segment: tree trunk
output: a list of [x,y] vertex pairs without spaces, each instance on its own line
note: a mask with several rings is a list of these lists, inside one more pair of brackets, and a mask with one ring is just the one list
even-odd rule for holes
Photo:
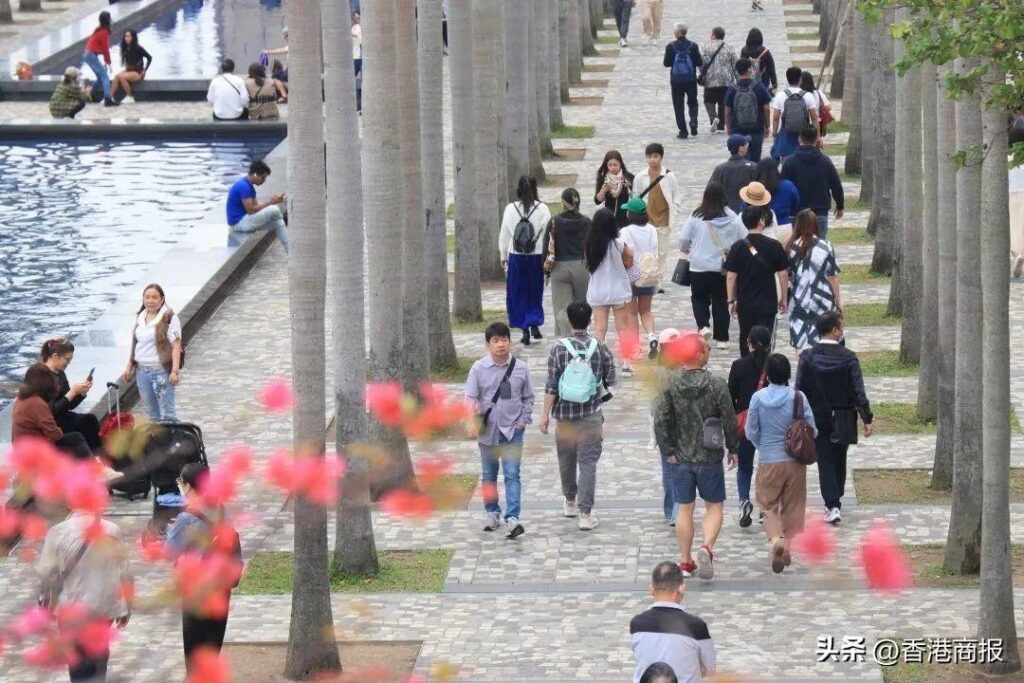
[[[530,173],[540,182],[544,177],[544,170],[542,164],[542,157],[544,153],[544,121],[541,116],[541,102],[547,110],[547,93],[546,86],[542,91],[540,83],[541,62],[547,62],[538,55],[538,47],[541,43],[540,38],[538,2],[534,0],[527,0],[524,14],[528,14],[528,79],[529,135]],[[548,132],[548,145],[550,145],[550,136]]]
[[[953,478],[953,464],[955,400],[957,283],[957,170],[953,155],[956,150],[955,144],[946,144],[937,156],[938,291],[938,328],[941,332],[937,338],[938,348],[938,386],[936,410],[937,430],[931,488],[939,490],[951,490]],[[952,143],[957,139],[955,109],[954,103],[948,96],[945,85],[948,67],[939,67],[936,83],[936,139]]]
[[849,55],[852,49],[853,41],[853,17],[856,9],[851,7],[847,13],[846,5],[841,3],[839,18],[841,21],[845,15],[845,20],[841,28],[841,34],[838,38],[838,43],[835,47],[836,53],[833,63],[832,77],[830,83],[829,97],[833,99],[841,99],[845,101],[845,94],[847,90],[847,83],[850,79],[848,68],[852,71],[852,61]]
[[590,0],[589,5],[590,32],[593,39],[598,38],[598,32],[602,27],[605,14],[604,0]]
[[356,109],[350,14],[338,2],[323,3],[324,88],[326,104],[327,226],[332,290],[333,346],[332,350],[335,400],[335,448],[348,462],[336,511],[334,562],[342,570],[364,576],[375,575],[379,569],[370,511],[368,463],[352,445],[365,443],[367,438],[364,389],[366,376],[363,208],[359,119]]
[[497,175],[497,103],[501,93],[497,85],[497,63],[499,56],[494,49],[500,29],[500,0],[477,0],[473,6],[473,81],[472,85],[474,109],[472,113],[475,139],[475,188],[473,195],[476,202],[476,228],[479,238],[480,280],[492,282],[504,282],[504,275],[498,252],[499,215]]
[[480,256],[480,238],[477,217],[477,201],[474,195],[476,184],[476,164],[474,123],[476,104],[474,99],[473,64],[473,36],[474,30],[473,11],[467,3],[457,2],[450,5],[448,17],[449,27],[449,52],[453,154],[455,169],[455,271],[454,314],[456,318],[465,321],[478,321],[482,318]]
[[558,1],[541,0],[541,5],[545,9],[547,21],[546,37],[548,45],[548,96],[549,118],[549,145],[552,130],[563,126],[563,121],[561,103],[562,64],[564,60],[561,56],[558,5]]
[[858,117],[860,125],[861,155],[861,190],[859,201],[864,205],[871,205],[873,200],[874,178],[874,169],[877,151],[878,133],[877,122],[873,117],[873,103],[875,99],[875,88],[870,87],[875,75],[871,68],[871,53],[875,49],[874,32],[870,30],[861,12],[856,12],[854,37],[855,41],[854,49],[860,88],[858,101],[854,105],[858,107]]
[[393,95],[399,112],[400,166],[402,189],[401,215],[403,227],[402,250],[402,294],[403,300],[402,379],[408,389],[415,390],[429,378],[429,361],[428,336],[422,333],[427,329],[426,300],[423,284],[425,275],[424,250],[425,217],[423,199],[421,142],[416,13],[416,4],[407,0],[394,0],[397,17],[396,58],[402,70],[401,83]]
[[591,12],[589,0],[569,0],[573,2],[578,2],[579,7],[580,23],[581,55],[588,56],[597,56],[597,51],[594,42],[595,34],[591,28]]
[[[10,24],[14,23],[12,10],[10,0],[0,0],[0,24]],[[569,0],[574,2],[576,0]]]
[[[393,265],[403,262],[403,223],[395,217],[404,205],[402,184],[394,182],[396,170],[402,167],[402,153],[396,134],[401,122],[394,98],[400,87],[395,39],[398,29],[394,0],[362,0],[363,61],[363,176],[365,229],[367,237],[369,330],[370,334],[369,364],[372,379],[377,382],[400,382],[402,377],[403,327],[403,271]],[[415,487],[415,479],[407,442],[403,434],[373,421],[370,425],[371,433],[386,454],[386,460],[371,473],[371,495],[376,499],[387,490]]]
[[[859,68],[855,43],[856,8],[852,8],[848,19],[850,23],[846,32],[847,49],[845,51],[845,92],[843,98],[842,121],[848,125],[850,130],[844,169],[848,175],[860,175],[862,171],[862,134],[861,101],[865,94],[862,89],[862,74]],[[863,176],[860,181],[865,182]]]
[[527,3],[519,2],[506,5],[505,37],[506,73],[508,83],[506,103],[507,109],[506,128],[508,148],[507,169],[508,197],[514,197],[519,177],[529,174],[530,167],[529,120],[528,107],[530,86],[529,81],[528,62],[529,17],[526,11]]
[[[957,243],[956,396],[954,429],[953,494],[949,532],[945,551],[944,564],[947,569],[958,574],[978,573],[980,564],[982,485],[982,357],[977,348],[979,338],[984,338],[980,270],[981,170],[976,151],[982,143],[981,112],[977,96],[965,93],[955,106],[958,150],[975,152],[957,174]],[[959,59],[955,60],[957,72],[962,73],[977,65],[977,59]]]
[[457,356],[451,329],[447,251],[447,227],[444,173],[437,172],[437,160],[444,158],[443,76],[441,0],[418,0],[418,64],[421,128],[422,186],[425,223],[424,254],[424,283],[429,340],[430,366],[433,370],[457,366]]
[[[916,133],[921,150],[921,166],[923,174],[923,194],[921,200],[921,242],[922,286],[920,304],[919,362],[917,414],[924,419],[934,420],[936,416],[939,340],[938,309],[939,305],[938,260],[939,241],[938,228],[938,152],[931,135],[935,132],[925,133],[925,125],[920,125]],[[936,68],[932,63],[925,63],[920,70],[921,113],[926,122],[936,115]],[[929,139],[922,139],[926,134]]]
[[[1010,541],[1009,497],[1010,439],[1009,412],[1011,408],[1010,383],[1008,370],[1010,366],[1009,295],[1009,272],[1006,261],[1009,248],[1008,178],[1006,168],[1008,111],[996,106],[987,106],[982,114],[983,138],[986,142],[986,154],[982,168],[981,225],[981,270],[984,328],[982,336],[983,474],[980,605],[978,621],[978,639],[999,639],[1004,645],[1003,662],[982,662],[977,668],[987,674],[1005,674],[1019,671],[1021,667],[1015,622]],[[989,64],[989,72],[999,72],[994,64]]]
[[19,12],[42,12],[43,10],[41,0],[19,0]]
[[561,103],[567,104],[569,100],[570,66],[571,58],[569,53],[571,45],[569,12],[570,14],[569,0],[558,0],[557,16],[559,44],[559,94]]
[[[294,44],[289,57],[291,72],[290,89],[296,99],[288,119],[289,215],[290,219],[289,298],[291,325],[291,357],[294,389],[293,442],[295,457],[323,458],[325,451],[326,410],[325,365],[326,233],[324,133],[321,87],[320,14],[316,0],[292,0],[285,11]],[[293,584],[289,633],[284,674],[287,679],[302,680],[322,672],[337,672],[342,667],[334,634],[328,571],[327,510],[298,495],[294,507]]]
[[[895,185],[895,143],[896,115],[894,99],[879,93],[895,93],[895,76],[889,65],[893,62],[893,40],[880,25],[872,29],[878,40],[878,47],[872,54],[873,95],[872,100],[873,115],[876,121],[878,141],[874,148],[876,162],[873,169],[873,205],[869,229],[874,227],[875,245],[871,268],[877,272],[892,274],[896,235],[896,222],[894,189]],[[891,24],[891,12],[887,12],[885,25]]]
[[[901,327],[900,360],[905,363],[915,363],[920,361],[921,333],[922,258],[922,143],[921,136],[922,122],[921,73],[919,67],[908,71],[900,80],[897,90],[902,95],[897,99],[900,116],[900,133],[905,136],[905,143],[900,146],[903,150],[902,172],[897,171],[897,178],[901,188],[901,219],[902,227],[901,268]],[[909,21],[911,12],[903,8],[900,12],[904,20]],[[903,49],[902,44],[897,59],[902,59]]]
[[[581,84],[583,62],[582,25],[579,0],[563,0],[567,6],[567,24],[566,33],[569,83],[575,85]],[[567,89],[563,102],[568,103],[569,94]]]
[[[498,93],[494,106],[496,114],[496,123],[495,146],[496,150],[495,163],[497,186],[497,204],[499,211],[509,202],[507,117],[508,81],[506,66],[505,29],[504,30],[506,11],[504,3],[498,2],[495,10],[498,28],[491,33],[494,37],[493,56],[495,68],[495,81]],[[497,240],[494,241],[495,253],[497,248]]]
[[836,0],[822,0],[819,13],[819,39],[818,52],[825,52],[828,48],[828,42],[832,32],[833,18],[835,11]]

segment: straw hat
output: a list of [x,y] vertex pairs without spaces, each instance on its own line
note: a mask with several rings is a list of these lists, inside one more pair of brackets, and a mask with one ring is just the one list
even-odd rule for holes
[[763,184],[755,181],[750,183],[739,191],[740,198],[750,206],[764,206],[769,204],[772,199],[772,195],[767,190]]

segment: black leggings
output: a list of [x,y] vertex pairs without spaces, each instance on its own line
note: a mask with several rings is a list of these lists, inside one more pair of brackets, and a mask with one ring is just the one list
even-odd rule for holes
[[71,411],[67,411],[60,414],[57,419],[58,424],[65,433],[70,432],[78,432],[84,437],[89,447],[94,451],[101,448],[103,444],[99,434],[100,427],[98,419],[94,415],[86,413],[76,413]]
[[214,648],[217,652],[221,650],[226,632],[227,614],[221,619],[214,619],[200,618],[183,610],[182,615],[182,627],[184,651],[187,666],[194,650],[206,646]]

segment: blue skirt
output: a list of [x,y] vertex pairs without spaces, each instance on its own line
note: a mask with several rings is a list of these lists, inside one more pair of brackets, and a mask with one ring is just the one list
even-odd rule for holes
[[545,255],[540,254],[522,255],[518,254],[509,254],[506,287],[506,306],[509,327],[525,329],[531,326],[541,326],[544,322],[543,297],[544,285],[543,260]]

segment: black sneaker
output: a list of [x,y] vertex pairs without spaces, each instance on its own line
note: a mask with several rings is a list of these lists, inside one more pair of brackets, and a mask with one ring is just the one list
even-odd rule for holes
[[528,345],[531,343],[530,330],[528,329],[524,329],[523,334],[520,342],[524,345]]
[[542,339],[543,337],[540,330],[538,326],[534,325],[529,328],[533,339]]
[[523,526],[516,517],[510,517],[505,520],[505,524],[507,533],[506,538],[510,539],[514,539],[523,534],[525,530]]
[[742,528],[748,528],[752,523],[753,506],[749,500],[744,500],[741,502],[740,511],[739,526]]
[[120,106],[120,103],[110,98],[106,98],[104,101],[104,106],[110,107],[119,106]]
[[698,134],[697,128],[695,127],[691,127],[690,134],[691,136],[696,137]]
[[687,139],[689,136],[687,132],[683,130],[682,130],[677,134],[677,138],[682,139]]

